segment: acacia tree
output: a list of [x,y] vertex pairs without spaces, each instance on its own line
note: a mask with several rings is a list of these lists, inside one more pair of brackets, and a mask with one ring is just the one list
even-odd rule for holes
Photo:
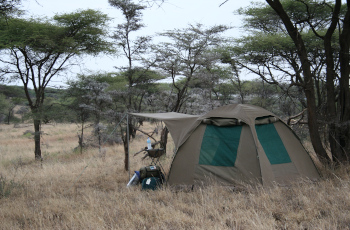
[[[140,36],[133,39],[133,34],[143,28],[142,19],[142,11],[147,8],[140,4],[133,3],[131,0],[109,0],[110,5],[116,8],[122,12],[125,22],[117,25],[113,37],[117,45],[121,49],[123,56],[127,59],[128,63],[127,66],[122,67],[118,66],[116,68],[122,73],[121,75],[127,80],[127,90],[123,92],[125,107],[126,112],[140,112],[145,92],[144,90],[140,90],[140,85],[144,84],[144,80],[148,75],[148,71],[150,66],[142,67],[136,65],[137,61],[141,61],[144,54],[148,52],[149,44],[151,40],[151,36]],[[129,167],[128,157],[129,152],[127,139],[131,137],[135,135],[136,129],[139,125],[136,119],[131,119],[128,124],[130,132],[128,137],[125,129],[121,127],[120,132],[123,141],[125,157],[124,164],[126,172]],[[116,122],[119,123],[119,119],[123,116],[116,116]]]
[[87,92],[86,91],[86,82],[84,81],[85,77],[84,75],[78,75],[78,81],[68,81],[67,83],[69,86],[65,93],[64,97],[67,102],[68,100],[67,106],[74,116],[73,120],[80,124],[80,133],[78,133],[78,141],[81,155],[85,144],[85,136],[84,132],[85,130],[85,126],[91,115],[91,113],[84,105],[89,104],[89,98],[85,96]]
[[86,93],[84,96],[86,99],[85,103],[80,104],[79,107],[84,109],[90,111],[93,117],[94,125],[94,133],[98,141],[99,151],[101,154],[101,149],[103,142],[103,130],[107,127],[101,122],[104,120],[104,116],[108,111],[109,106],[112,102],[112,99],[110,95],[106,90],[108,88],[109,84],[105,82],[99,82],[88,77],[85,81],[85,86],[81,89],[84,89]]
[[[214,64],[219,60],[218,56],[210,52],[214,48],[218,47],[223,40],[221,34],[229,28],[221,25],[207,28],[200,24],[195,25],[191,25],[187,28],[181,29],[170,30],[160,34],[170,40],[170,42],[163,42],[153,47],[154,56],[156,61],[154,66],[162,71],[167,77],[171,79],[171,93],[166,99],[162,98],[163,101],[167,101],[165,104],[165,111],[172,112],[180,112],[184,107],[189,98],[188,92],[191,84],[196,78],[203,81],[204,77],[212,74],[208,74],[213,68]],[[164,128],[161,135],[161,142],[163,147],[166,148],[168,132],[167,128]]]
[[[107,16],[95,10],[84,10],[76,13],[57,15],[50,21],[43,19],[28,19],[10,18],[6,21],[2,18],[0,22],[0,48],[1,55],[0,62],[2,63],[1,76],[6,77],[10,80],[16,80],[21,82],[30,108],[33,115],[33,119],[35,132],[35,159],[41,159],[40,136],[40,128],[43,114],[42,110],[45,98],[45,90],[48,85],[55,77],[59,77],[69,65],[69,61],[76,57],[88,54],[95,55],[102,52],[111,50],[111,45],[105,40],[106,32],[106,24],[108,20]],[[36,97],[31,97],[29,93],[29,88],[33,88]]]
[[[274,84],[281,83],[281,79],[277,79],[278,74],[283,77],[284,82],[288,80],[291,86],[298,86],[306,97],[305,105],[307,109],[308,125],[311,141],[317,155],[327,162],[336,160],[341,161],[347,161],[350,150],[350,133],[349,123],[350,118],[349,77],[349,39],[350,19],[349,4],[343,5],[341,0],[331,1],[320,1],[300,0],[296,1],[284,0],[266,0],[267,4],[256,5],[242,11],[247,17],[246,25],[254,31],[260,31],[240,41],[251,58],[249,66],[256,65],[260,68],[249,68],[268,82]],[[330,160],[322,143],[320,131],[323,122],[328,129],[328,141],[333,155]],[[318,113],[322,107],[326,109],[323,114]],[[241,58],[245,52],[241,52]],[[246,61],[248,55],[246,51]]]
[[19,7],[20,3],[21,5],[21,0],[0,0],[0,17],[4,17],[5,18],[15,13],[16,13],[20,12]]
[[[350,3],[349,1],[343,6],[344,12],[341,11],[342,7],[342,0],[328,1],[321,1],[315,3],[317,7],[322,6],[328,10],[327,18],[324,21],[325,32],[321,33],[318,29],[320,22],[309,10],[311,4],[308,2],[301,2],[306,12],[306,16],[303,23],[310,27],[315,36],[322,40],[325,53],[327,99],[326,104],[328,116],[330,122],[329,134],[329,141],[333,158],[339,161],[348,161],[350,152],[350,92],[349,88],[350,60],[349,56],[350,42]],[[267,2],[279,16],[285,27],[289,35],[292,39],[297,49],[300,62],[303,63],[302,70],[306,81],[309,85],[305,93],[308,100],[308,109],[310,136],[316,135],[317,130],[310,123],[315,121],[309,118],[313,116],[311,109],[315,107],[314,96],[312,88],[312,77],[308,57],[304,48],[305,44],[302,38],[297,24],[293,24],[291,18],[289,17],[280,1],[275,1],[267,0]],[[318,146],[317,141],[312,141],[316,152],[323,156],[321,146]],[[336,33],[339,33],[337,48],[333,41]],[[339,50],[336,57],[333,52],[334,49]],[[339,94],[336,93],[336,87],[339,88]],[[337,64],[337,58],[339,58],[339,67]],[[338,86],[334,83],[339,80]]]
[[[191,103],[190,109],[197,114],[204,113],[217,107],[221,96],[220,90],[222,89],[221,84],[229,82],[234,80],[237,74],[230,66],[222,65],[222,54],[220,49],[214,48],[215,49],[210,49],[203,53],[202,60],[202,65],[199,71],[195,73],[194,79],[190,85],[190,91],[189,93],[191,98],[189,100]],[[186,104],[186,110],[189,110],[187,102]],[[197,100],[192,100],[197,98]]]
[[[221,34],[229,28],[221,25],[207,28],[200,24],[195,25],[190,25],[189,28],[170,30],[159,35],[169,38],[171,42],[162,42],[153,48],[157,61],[155,66],[166,74],[166,76],[170,78],[176,95],[175,101],[168,106],[167,111],[178,112],[182,109],[185,102],[190,84],[196,78],[196,74],[203,70],[208,70],[212,69],[213,64],[217,62],[220,58],[216,55],[208,55],[212,49],[218,47],[224,40],[221,35]],[[181,80],[178,81],[180,76]]]

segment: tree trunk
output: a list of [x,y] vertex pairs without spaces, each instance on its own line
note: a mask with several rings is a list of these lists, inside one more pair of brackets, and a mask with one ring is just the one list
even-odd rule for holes
[[83,152],[84,138],[84,122],[82,122],[81,133],[80,138],[78,135],[79,140],[80,152],[81,155]]
[[168,138],[168,134],[169,132],[167,128],[168,127],[164,127],[161,132],[161,141],[160,139],[161,148],[163,148],[166,153],[166,151]]
[[7,119],[7,123],[9,126],[10,122],[11,112],[9,110]]
[[265,0],[274,10],[278,14],[282,21],[289,35],[293,41],[296,47],[299,59],[302,65],[302,70],[304,78],[304,86],[303,86],[306,98],[307,98],[308,118],[308,125],[310,136],[311,141],[316,154],[320,157],[322,161],[329,163],[329,159],[327,153],[324,148],[322,144],[321,138],[319,132],[319,127],[317,121],[316,107],[316,103],[314,85],[313,77],[311,72],[310,63],[309,64],[307,53],[304,42],[298,30],[291,21],[289,17],[285,11],[280,1],[276,0]]
[[332,155],[332,161],[340,160],[341,155],[339,155],[340,151],[341,151],[339,143],[339,137],[338,132],[336,126],[337,121],[335,100],[336,96],[334,89],[335,89],[334,83],[335,77],[336,79],[336,74],[334,70],[334,61],[332,48],[331,44],[331,40],[332,36],[327,33],[324,39],[324,43],[326,58],[326,89],[327,93],[326,108],[326,114],[325,118],[328,122],[328,140],[330,147]]
[[125,171],[129,171],[129,152],[128,139],[130,140],[131,136],[132,138],[132,133],[136,133],[136,129],[133,128],[133,125],[132,125],[130,120],[127,121],[130,122],[126,125],[129,126],[129,132],[125,131],[125,132],[122,131],[123,135],[122,138],[124,150],[124,156],[125,154],[124,163],[124,167]]
[[340,121],[338,125],[338,129],[340,133],[339,136],[339,143],[342,147],[341,152],[343,157],[342,159],[343,161],[348,160],[350,152],[350,107],[350,103],[349,80],[350,69],[349,60],[350,62],[349,54],[349,50],[350,46],[349,42],[350,36],[350,6],[348,2],[347,7],[347,12],[344,18],[343,23],[343,30],[341,34],[339,39],[340,45],[340,61],[341,77],[339,83],[339,97]]
[[316,153],[321,159],[320,160],[326,163],[329,163],[329,158],[323,146],[319,132],[319,126],[317,122],[316,105],[315,96],[314,91],[312,86],[312,89],[307,89],[305,90],[305,94],[307,99],[308,117],[308,125],[310,136],[311,142]]
[[124,164],[124,170],[127,171],[129,170],[129,150],[128,152],[129,148],[128,143],[127,141],[123,141],[124,153],[125,153]]
[[[339,15],[341,8],[341,1],[336,1],[332,17],[331,23],[327,30],[327,32],[324,37],[324,43],[326,62],[326,92],[327,90],[326,107],[327,109],[325,118],[328,124],[328,140],[330,147],[332,155],[332,160],[335,161],[342,162],[343,160],[342,148],[340,138],[341,135],[339,127],[337,127],[339,123],[339,116],[337,116],[336,97],[335,86],[334,82],[336,78],[335,66],[335,62],[333,54],[332,38],[339,22]],[[340,63],[343,57],[340,54]]]
[[40,120],[34,119],[34,128],[35,132],[34,136],[35,144],[35,159],[37,160],[41,160],[42,156],[41,155],[41,146],[40,142],[41,136],[40,128],[41,122]]
[[100,123],[98,123],[97,126],[98,140],[99,152],[101,155],[101,151],[102,139],[101,134],[102,136],[100,128]]

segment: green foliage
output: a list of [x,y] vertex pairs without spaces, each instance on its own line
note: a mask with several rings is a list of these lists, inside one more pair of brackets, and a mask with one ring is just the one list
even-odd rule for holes
[[[270,6],[265,3],[261,3],[257,5],[252,5],[244,9],[239,9],[239,14],[245,16],[245,28],[251,33],[234,41],[234,45],[226,50],[224,62],[246,69],[260,77],[266,82],[276,85],[284,89],[284,93],[289,95],[289,98],[297,104],[306,106],[304,92],[293,93],[285,84],[289,84],[294,87],[303,88],[305,83],[304,76],[297,47],[295,43],[287,32],[285,26],[280,17]],[[282,0],[281,4],[300,34],[307,54],[308,62],[312,69],[312,73],[316,87],[318,99],[321,102],[326,96],[325,92],[326,72],[326,56],[323,37],[327,31],[327,27],[330,23],[333,3],[329,1],[300,1]],[[337,60],[339,56],[339,31],[336,31],[331,37],[333,57]],[[258,97],[256,103],[264,105],[263,101]],[[344,15],[343,9],[340,15]],[[335,65],[337,69],[340,65]],[[338,70],[335,71],[339,74]]]
[[[304,32],[310,29],[309,25],[312,24],[316,30],[322,30],[328,26],[330,22],[332,10],[334,9],[334,1],[312,0],[295,1],[293,0],[283,0],[280,1],[291,20],[297,26]],[[285,29],[281,19],[276,13],[266,2],[262,3],[255,3],[245,8],[240,8],[237,12],[241,15],[245,16],[243,27],[251,30],[260,31],[271,33],[275,33],[285,31]],[[340,15],[345,15],[346,5],[343,5],[343,9]]]
[[27,132],[23,134],[24,139],[25,138],[28,138],[32,139],[33,138],[33,134],[29,132]]
[[136,60],[141,60],[143,59],[142,55],[148,52],[150,46],[149,44],[151,40],[151,36],[141,36],[135,37],[131,36],[131,34],[138,31],[145,26],[142,24],[142,20],[143,10],[147,8],[142,5],[133,3],[133,1],[127,0],[108,0],[109,4],[122,12],[124,18],[124,22],[117,25],[116,29],[112,37],[113,37],[118,47],[118,49],[122,49],[122,54],[128,61],[128,66],[120,69],[129,71],[129,74],[132,74],[133,65]]
[[[286,31],[285,27],[281,19],[271,7],[265,3],[259,3],[259,4],[239,9],[238,13],[245,16],[244,27],[251,31],[250,35],[240,38],[235,41],[237,45],[231,51],[247,62],[260,65],[267,65],[273,61],[273,66],[284,65],[284,69],[289,68],[294,62],[293,71],[297,71],[298,60],[297,55],[297,49],[292,39]],[[301,1],[283,0],[281,3],[291,20],[299,30],[306,48],[310,60],[317,70],[324,60],[324,41],[320,38],[326,34],[331,19],[332,9],[335,4],[331,1],[315,1],[311,0]],[[332,35],[332,45],[335,58],[339,49],[339,30]],[[344,9],[340,15],[345,15]],[[273,67],[274,69],[279,70],[279,68]]]
[[[25,99],[25,95],[23,91],[23,87],[17,86],[12,86],[4,85],[0,84],[0,92],[6,96],[6,97],[11,98],[20,98]],[[29,92],[31,96],[33,96],[35,91],[31,90]]]
[[109,20],[107,16],[97,11],[91,10],[87,10],[69,14],[57,15],[51,20],[37,18],[39,19],[30,19],[12,18],[7,21],[1,20],[0,23],[0,28],[2,32],[0,36],[0,49],[11,48],[18,48],[29,49],[34,52],[41,53],[51,53],[55,54],[62,53],[69,54],[74,53],[79,55],[84,53],[91,54],[97,54],[102,51],[111,51],[111,44],[105,41],[106,30],[105,30],[107,21]]
[[15,122],[15,123],[19,122],[19,119],[15,117],[14,116],[14,110],[15,106],[20,104],[23,103],[23,100],[19,98],[9,98],[3,94],[0,94],[0,123],[3,122],[7,122],[5,123],[10,124],[10,122]]
[[[115,7],[121,11],[124,16],[126,23],[118,25],[118,30],[119,32],[124,31],[121,33],[115,33],[118,35],[127,34],[132,31],[137,31],[144,26],[141,22],[142,18],[142,10],[146,9],[146,7],[142,5],[133,3],[132,1],[128,0],[108,0],[109,4],[114,7]],[[121,43],[119,45],[123,46],[127,44],[125,39],[119,39]]]
[[0,17],[4,17],[5,18],[16,13],[20,14],[22,12],[19,9],[19,5],[21,4],[21,0],[0,0]]
[[[237,45],[229,49],[232,53],[230,54],[239,58],[239,60],[256,65],[263,65],[269,63],[275,62],[272,68],[279,70],[277,62],[281,65],[286,61],[290,63],[296,62],[297,49],[289,36],[282,33],[272,33],[256,32],[251,35],[245,36],[235,41]],[[309,54],[311,59],[315,65],[318,65],[324,56],[323,41],[313,35],[313,31],[302,34]],[[285,63],[283,68],[286,70],[292,66]],[[334,44],[337,44],[336,40],[337,34],[334,37]]]
[[[19,86],[5,85],[1,85],[0,83],[0,92],[12,101],[14,104],[19,105],[25,105],[27,100],[23,90],[23,87]],[[50,98],[58,100],[63,98],[63,94],[65,93],[65,89],[58,89],[47,87],[45,93],[45,97],[49,99]],[[32,89],[28,89],[28,93],[31,98],[35,97],[35,91]]]
[[[18,18],[10,18],[7,20],[0,18],[0,50],[3,54],[0,60],[4,65],[0,70],[0,77],[8,77],[9,80],[19,80],[22,82],[26,97],[33,116],[35,131],[36,131],[35,144],[35,155],[36,159],[41,159],[40,138],[39,132],[41,121],[48,122],[55,113],[45,114],[44,113],[52,112],[52,105],[45,104],[46,96],[45,98],[46,88],[51,80],[65,70],[72,58],[87,54],[90,55],[96,55],[102,52],[113,52],[113,45],[107,41],[107,23],[109,19],[106,15],[94,10],[82,10],[74,13],[57,15],[51,20],[39,18],[26,19]],[[29,87],[33,88],[36,96],[32,97],[29,94]],[[49,110],[45,110],[48,106]]]
[[54,121],[55,122],[63,122],[67,120],[66,118],[67,113],[69,113],[65,106],[58,101],[57,101],[53,98],[46,98],[46,99],[42,107],[42,113],[41,118],[42,122],[46,124]]
[[8,100],[5,99],[7,99],[5,95],[4,94],[0,94],[0,113],[2,113],[8,106]]
[[105,37],[107,34],[107,24],[110,19],[107,15],[95,10],[90,9],[88,10],[80,11],[75,13],[59,15],[56,15],[54,18],[58,25],[63,28],[64,39],[61,41],[64,48],[70,52],[76,52],[79,54],[83,54],[83,53],[96,55],[102,52],[113,52],[114,50],[112,44],[106,41]]
[[241,8],[237,11],[239,15],[243,15],[246,17],[243,23],[244,28],[271,31],[277,32],[279,29],[280,22],[280,18],[276,14],[271,7],[270,7],[265,3],[253,3],[255,4],[246,8]]
[[[17,74],[16,77],[21,79],[24,85],[25,94],[29,104],[34,109],[38,108],[43,104],[44,98],[44,90],[47,97],[57,92],[53,89],[46,89],[47,85],[52,78],[63,70],[67,60],[77,55],[88,54],[94,54],[112,51],[110,43],[105,40],[105,36],[107,35],[106,24],[109,19],[106,15],[94,10],[86,10],[70,14],[56,15],[53,20],[41,19],[29,19],[11,18],[6,22],[0,19],[0,49],[13,51],[4,54],[9,54],[10,61],[5,63],[3,70],[4,74],[13,73]],[[32,83],[33,90],[28,88],[29,83]],[[28,67],[31,71],[26,71]]]
[[[76,81],[69,82],[70,86],[67,92],[67,96],[69,96],[72,100],[70,106],[70,108],[77,110],[78,113],[81,113],[81,108],[92,113],[96,116],[101,117],[102,111],[106,111],[111,102],[110,94],[109,96],[107,89],[110,85],[106,82],[101,80],[102,75],[105,79],[108,76],[103,76],[101,73],[96,75],[78,75],[78,80]],[[97,120],[96,123],[100,123]]]
[[[225,26],[219,25],[207,28],[200,24],[195,25],[189,25],[188,28],[171,30],[160,34],[166,38],[171,42],[164,42],[152,47],[156,57],[156,68],[161,69],[172,82],[172,91],[168,95],[166,99],[167,102],[162,109],[168,111],[174,111],[178,112],[186,107],[186,102],[189,96],[189,89],[197,87],[197,93],[204,86],[206,91],[226,76],[220,74],[225,72],[216,65],[220,57],[220,53],[215,50],[225,39],[220,35],[229,28]],[[200,97],[198,94],[195,96]],[[160,99],[164,101],[164,98]]]

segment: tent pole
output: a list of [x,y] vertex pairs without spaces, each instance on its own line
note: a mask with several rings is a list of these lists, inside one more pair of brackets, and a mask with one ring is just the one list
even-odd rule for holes
[[127,152],[128,160],[127,158],[128,164],[129,179],[130,181],[130,164],[129,149],[129,114],[127,114]]

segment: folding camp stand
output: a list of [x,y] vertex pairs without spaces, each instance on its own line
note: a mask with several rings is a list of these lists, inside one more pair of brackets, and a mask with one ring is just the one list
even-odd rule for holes
[[151,159],[152,160],[150,165],[158,165],[161,169],[164,174],[165,172],[160,162],[160,157],[165,154],[165,150],[162,148],[158,148],[160,149],[155,149],[145,150],[147,153],[147,157],[148,155]]

